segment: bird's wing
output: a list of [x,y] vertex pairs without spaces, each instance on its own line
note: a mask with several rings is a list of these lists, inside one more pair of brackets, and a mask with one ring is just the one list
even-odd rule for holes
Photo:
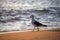
[[39,25],[43,25],[43,24],[37,21],[34,22]]

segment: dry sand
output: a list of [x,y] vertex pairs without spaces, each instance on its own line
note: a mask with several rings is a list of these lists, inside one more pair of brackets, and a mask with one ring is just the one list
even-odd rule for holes
[[12,33],[4,34],[0,34],[0,40],[60,40],[60,32],[52,31],[40,30],[41,31],[37,31],[31,32],[32,31],[28,32],[20,32]]

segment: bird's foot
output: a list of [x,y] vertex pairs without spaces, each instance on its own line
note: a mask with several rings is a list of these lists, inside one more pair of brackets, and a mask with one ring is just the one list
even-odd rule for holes
[[36,30],[39,31],[39,30],[40,29]]
[[31,31],[34,32],[34,30]]

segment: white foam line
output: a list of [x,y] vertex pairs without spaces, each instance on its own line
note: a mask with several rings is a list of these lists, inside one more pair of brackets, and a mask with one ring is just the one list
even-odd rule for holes
[[[33,30],[26,30],[24,31],[16,31],[4,32],[0,32],[0,34],[5,34],[12,33],[23,32],[29,32]],[[44,29],[47,30],[49,29]]]
[[5,34],[12,33],[23,32],[30,32],[32,30],[29,30],[25,31],[18,31],[6,32],[1,32],[0,34]]
[[[4,32],[0,32],[0,34],[5,34],[12,33],[23,32],[29,32],[33,30],[26,30],[24,31],[16,31]],[[48,29],[43,29],[46,30],[50,30]]]

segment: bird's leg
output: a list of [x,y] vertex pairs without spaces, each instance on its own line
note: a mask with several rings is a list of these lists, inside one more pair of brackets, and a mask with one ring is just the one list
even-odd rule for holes
[[38,32],[39,31],[39,27],[37,27]]
[[34,32],[35,28],[35,26],[33,30]]

